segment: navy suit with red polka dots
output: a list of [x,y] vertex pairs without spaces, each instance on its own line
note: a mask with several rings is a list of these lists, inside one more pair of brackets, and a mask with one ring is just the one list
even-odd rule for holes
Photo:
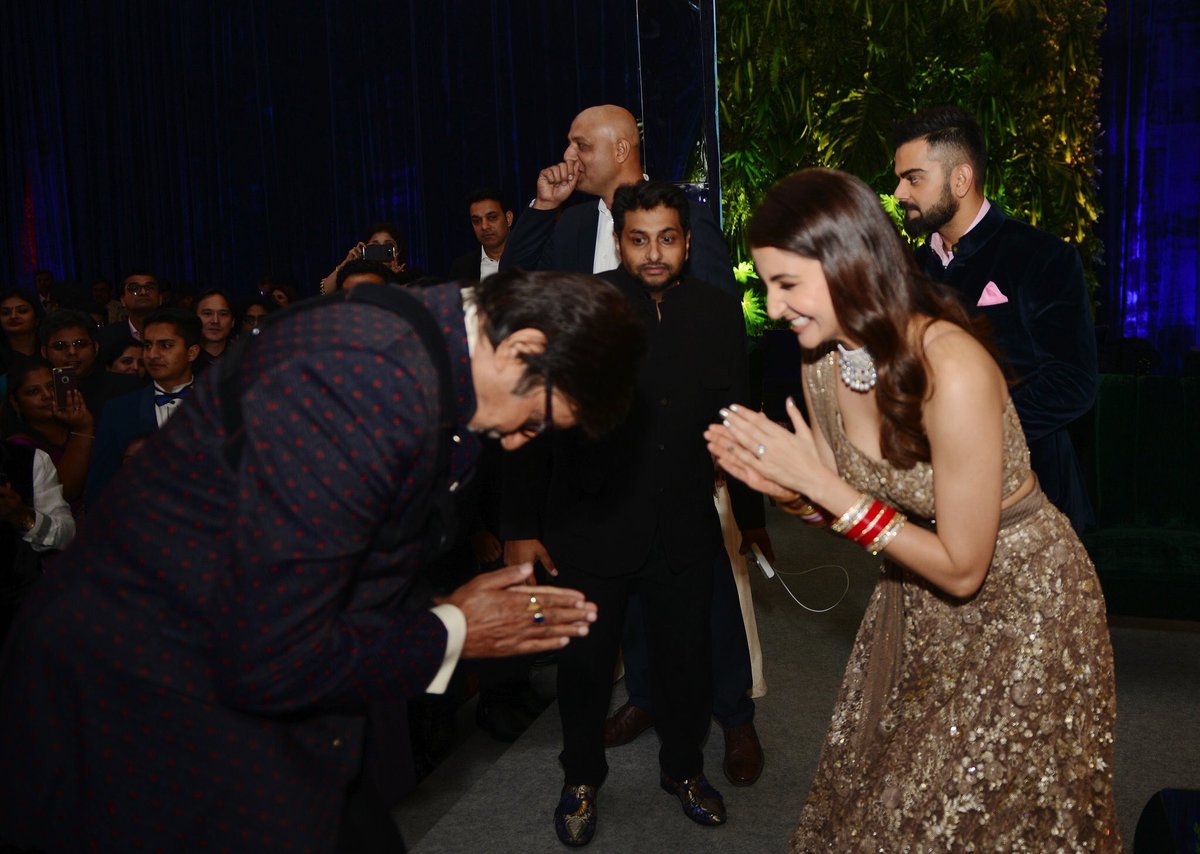
[[[55,561],[19,616],[0,662],[0,841],[49,851],[148,850],[332,851],[347,785],[361,773],[367,706],[400,705],[427,687],[443,661],[447,630],[435,614],[404,602],[421,564],[419,541],[380,546],[376,534],[387,521],[403,518],[434,477],[440,378],[412,327],[394,312],[364,303],[332,302],[280,318],[248,352],[238,374],[246,434],[236,469],[226,462],[217,370],[200,378],[190,400],[117,476],[100,506],[92,507],[75,544]],[[456,286],[439,286],[418,293],[445,335],[461,427],[475,408],[460,296]],[[447,474],[458,479],[475,463],[479,444],[462,429]]]

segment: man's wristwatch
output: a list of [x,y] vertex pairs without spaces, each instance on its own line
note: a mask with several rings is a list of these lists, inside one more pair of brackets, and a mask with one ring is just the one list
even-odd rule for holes
[[18,528],[24,532],[29,532],[36,526],[36,512],[32,509],[26,508],[18,524]]

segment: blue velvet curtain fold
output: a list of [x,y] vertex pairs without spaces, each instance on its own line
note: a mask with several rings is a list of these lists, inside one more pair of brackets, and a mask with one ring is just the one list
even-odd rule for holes
[[1200,7],[1192,0],[1110,0],[1101,49],[1103,68],[1101,119],[1104,134],[1100,178],[1104,208],[1102,223],[1106,265],[1102,277],[1100,318],[1115,336],[1146,339],[1159,354],[1159,370],[1173,373],[1182,368],[1184,354],[1200,345],[1196,314],[1200,299],[1200,112]]
[[149,1],[0,3],[0,88],[4,237],[0,250],[0,285],[28,285],[39,267],[81,282],[146,266],[174,282],[248,293],[265,273],[294,282],[307,294],[373,220],[393,219],[403,224],[415,265],[437,272],[474,243],[464,209],[467,192],[480,185],[499,185],[515,208],[529,201],[539,168],[560,158],[570,118],[584,105],[619,102],[640,113],[636,0],[444,0],[378,0],[345,4],[326,0],[162,3]]

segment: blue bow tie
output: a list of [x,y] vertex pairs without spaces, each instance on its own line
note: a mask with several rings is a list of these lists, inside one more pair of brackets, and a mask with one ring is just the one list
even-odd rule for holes
[[188,386],[176,392],[169,393],[161,392],[155,394],[155,402],[156,406],[162,406],[179,399],[185,396],[190,390],[191,386]]

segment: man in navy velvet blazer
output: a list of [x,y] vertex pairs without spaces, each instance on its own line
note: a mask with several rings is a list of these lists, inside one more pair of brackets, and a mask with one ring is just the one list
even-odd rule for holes
[[346,831],[352,815],[374,815],[384,851],[403,851],[374,770],[408,764],[407,733],[366,727],[424,690],[442,691],[459,658],[557,650],[586,633],[596,611],[576,592],[524,587],[531,567],[510,567],[472,579],[435,606],[418,592],[428,541],[425,522],[469,474],[480,448],[473,432],[488,432],[511,450],[540,433],[577,424],[595,434],[615,427],[627,410],[641,338],[640,325],[617,290],[589,277],[530,273],[491,277],[465,307],[457,285],[412,291],[418,309],[402,315],[370,300],[388,286],[370,285],[275,315],[234,364],[202,375],[188,401],[119,474],[103,503],[91,507],[79,537],[38,584],[18,617],[0,661],[0,842],[45,851],[130,850],[334,851],[375,851]]
[[1094,523],[1094,516],[1067,427],[1092,407],[1099,385],[1094,327],[1080,258],[1076,250],[1055,236],[1006,215],[983,196],[986,155],[982,131],[971,115],[958,107],[932,107],[902,122],[894,132],[896,199],[905,212],[905,228],[911,235],[928,234],[930,239],[916,251],[918,263],[929,276],[953,289],[970,311],[986,317],[1003,363],[1014,381],[1011,393],[1029,445],[1031,465],[1045,493],[1079,531]]
[[[612,238],[613,228],[610,210],[617,187],[643,181],[639,132],[633,115],[621,106],[607,105],[585,109],[574,120],[568,132],[568,144],[561,162],[539,172],[536,196],[530,207],[523,210],[511,232],[499,268],[518,268],[598,273],[617,268],[618,262]],[[691,202],[692,241],[687,273],[740,299],[742,293],[735,279],[724,238],[706,205]],[[576,190],[596,196],[600,199],[576,204],[559,213],[559,209]]]
[[113,399],[106,407],[97,427],[95,445],[88,471],[87,496],[90,505],[97,502],[103,489],[121,467],[133,443],[148,436],[164,424],[181,406],[193,383],[193,368],[201,349],[201,322],[195,314],[175,307],[154,311],[146,317],[142,342],[147,375],[154,381],[145,387]]

